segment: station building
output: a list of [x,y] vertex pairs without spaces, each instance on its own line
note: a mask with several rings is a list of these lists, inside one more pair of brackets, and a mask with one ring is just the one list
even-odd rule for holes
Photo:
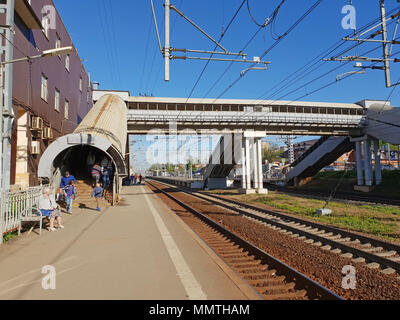
[[[70,54],[43,58],[13,64],[13,107],[15,116],[11,136],[11,185],[22,188],[38,184],[38,165],[42,154],[51,143],[59,137],[73,132],[85,116],[93,106],[92,90],[89,76],[66,28],[52,0],[15,0],[15,14],[14,59],[37,55],[46,50],[70,46],[74,46],[74,52]],[[4,20],[4,14],[0,14],[0,19]],[[2,37],[3,45],[6,40]]]

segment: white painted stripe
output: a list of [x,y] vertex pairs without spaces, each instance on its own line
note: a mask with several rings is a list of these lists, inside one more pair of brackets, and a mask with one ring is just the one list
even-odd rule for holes
[[202,289],[201,286],[191,271],[187,263],[179,249],[165,224],[160,215],[154,207],[146,193],[145,189],[142,186],[141,189],[152,214],[165,245],[179,277],[190,300],[206,300],[207,296]]

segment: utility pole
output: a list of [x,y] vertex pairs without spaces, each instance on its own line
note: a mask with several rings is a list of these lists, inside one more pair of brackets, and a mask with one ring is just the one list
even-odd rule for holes
[[288,134],[286,142],[288,149],[288,159],[289,164],[291,164],[293,163],[295,159],[294,152],[293,140],[293,136],[289,135]]
[[[10,63],[1,68],[1,94],[0,99],[1,119],[2,125],[0,125],[1,143],[0,170],[0,189],[9,190],[10,184],[11,158],[11,133],[14,116],[12,102],[13,68],[13,64]],[[0,12],[6,13],[6,25],[1,27],[0,31],[4,37],[0,39],[1,54],[4,54],[5,61],[9,61],[13,59],[14,27],[14,0],[7,0],[5,4],[0,4]]]
[[165,0],[164,9],[165,7],[165,39],[164,54],[165,74],[165,81],[169,81],[170,79],[170,0]]
[[[170,81],[170,60],[194,60],[217,61],[227,61],[243,63],[249,63],[253,65],[251,68],[246,69],[246,71],[251,70],[267,70],[267,65],[272,62],[266,61],[261,61],[259,57],[255,57],[251,60],[246,60],[247,54],[242,52],[231,52],[226,49],[217,41],[204,30],[177,8],[171,4],[171,0],[164,0],[163,7],[164,5],[165,22],[164,33],[165,31],[164,46],[163,48],[161,44],[160,35],[153,0],[150,1],[159,49],[164,59],[164,81]],[[171,10],[175,11],[178,14],[210,40],[218,46],[223,51],[215,51],[180,48],[171,47],[170,40],[170,14]],[[204,55],[205,54],[210,55],[209,57],[201,56],[191,56],[181,55],[177,56],[172,54],[174,52],[179,52]],[[212,55],[222,55],[228,57],[220,58],[213,58]],[[228,56],[240,56],[240,59],[232,59]],[[265,66],[262,68],[254,67],[259,64]]]
[[389,53],[387,37],[386,13],[385,6],[385,0],[380,0],[381,24],[382,22],[381,29],[382,33],[383,49],[383,59],[385,74],[386,87],[388,88],[391,87],[390,72]]
[[[351,71],[337,77],[339,78],[344,75],[353,73],[365,73],[365,69],[382,70],[385,74],[385,84],[387,88],[389,88],[400,85],[400,83],[392,83],[390,71],[391,63],[399,63],[400,59],[391,57],[393,46],[400,44],[400,41],[396,40],[397,39],[400,11],[386,18],[385,0],[379,0],[381,21],[379,23],[365,31],[355,34],[351,37],[345,37],[341,40],[349,41],[353,41],[359,44],[364,43],[382,43],[383,54],[382,58],[359,56],[358,55],[352,56],[333,57],[328,59],[323,59],[324,61],[355,62],[354,68],[360,68],[364,71],[359,72]],[[388,22],[394,22],[395,19],[398,19],[394,28],[393,37],[388,39]],[[349,52],[352,47],[341,53],[343,54]],[[381,40],[374,38],[380,35],[382,34]],[[374,63],[371,65],[367,66],[362,63]],[[376,29],[376,32],[370,33]],[[370,36],[366,36],[369,32]]]

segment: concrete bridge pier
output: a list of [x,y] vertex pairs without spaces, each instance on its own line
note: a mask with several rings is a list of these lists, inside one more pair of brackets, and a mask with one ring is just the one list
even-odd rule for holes
[[375,175],[376,185],[380,185],[382,181],[382,174],[381,159],[379,149],[379,141],[380,140],[376,139],[374,140],[373,141],[374,150],[375,168]]
[[[374,172],[372,162],[372,157],[371,142],[373,142],[373,147],[375,167],[375,184],[377,185],[381,184],[382,180],[382,172],[380,159],[379,146],[379,140],[373,139],[367,135],[362,137],[357,138],[353,138],[350,140],[356,143],[356,155],[357,177],[357,184],[353,189],[360,191],[369,192],[374,184]],[[364,160],[362,157],[364,154]]]
[[241,150],[242,174],[241,192],[248,194],[254,193],[267,194],[268,190],[263,188],[262,160],[262,156],[261,139],[266,136],[265,132],[259,131],[244,131],[243,136],[243,140]]

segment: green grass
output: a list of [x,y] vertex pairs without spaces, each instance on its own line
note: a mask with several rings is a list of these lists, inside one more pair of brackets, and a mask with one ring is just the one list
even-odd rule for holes
[[[355,192],[353,188],[357,183],[357,176],[356,171],[348,171],[344,173],[344,171],[330,171],[328,172],[320,172],[312,178],[310,182],[300,187],[300,189],[304,189],[312,191],[319,191],[330,192],[335,189],[339,183],[338,191],[351,192]],[[378,196],[396,198],[400,198],[400,170],[382,170],[382,184],[373,188],[372,195]]]
[[333,211],[331,215],[325,216],[320,216],[315,213],[316,209],[323,207],[326,201],[298,197],[271,191],[268,195],[238,195],[233,197],[245,202],[260,204],[268,209],[277,209],[286,213],[308,218],[316,221],[330,224],[338,227],[345,228],[350,230],[362,232],[398,242],[400,241],[400,207],[377,205],[358,205],[332,201],[327,207]]
[[9,232],[4,235],[3,236],[3,243],[4,243],[18,236],[18,231],[11,231],[13,232]]

